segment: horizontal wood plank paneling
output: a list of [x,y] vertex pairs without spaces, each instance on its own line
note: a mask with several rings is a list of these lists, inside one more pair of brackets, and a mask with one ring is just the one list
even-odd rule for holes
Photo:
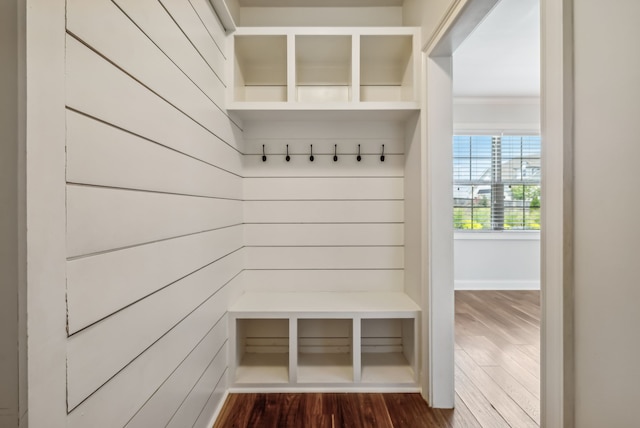
[[403,153],[405,131],[403,122],[381,121],[355,121],[345,120],[343,121],[333,121],[329,124],[322,121],[284,121],[280,122],[262,121],[251,121],[248,125],[244,135],[246,145],[252,146],[254,140],[274,140],[282,143],[292,141],[306,142],[308,140],[320,139],[324,140],[335,139],[335,143],[351,139],[356,142],[360,140],[365,140],[370,144],[378,143],[389,144],[388,140],[393,140],[395,145],[391,153]]
[[[245,252],[246,260],[243,284],[250,290],[311,291],[348,290],[354,291],[402,290],[404,275],[404,125],[395,122],[341,121],[278,122],[250,121],[245,123],[245,132],[243,165],[245,169],[244,190]],[[381,161],[382,144],[385,150],[385,162]],[[314,161],[309,160],[312,144]],[[262,161],[263,145],[267,160]],[[288,163],[285,158],[287,151],[291,157]],[[361,161],[356,159],[360,149]]]
[[[208,400],[215,394],[222,377],[225,376],[227,345],[217,354],[188,395],[180,407],[165,427],[172,427],[179,428],[191,426],[197,426],[196,421],[204,410]],[[210,411],[208,416],[211,417]]]
[[[69,414],[69,428],[110,428],[118,426],[124,426],[169,377],[198,345],[212,328],[227,331],[227,318],[225,314],[228,303],[226,295],[233,282],[220,291],[221,295],[217,295],[204,302],[201,306],[182,322],[172,329],[150,348],[124,368],[105,384],[90,396]],[[225,343],[219,343],[220,348]]]
[[68,182],[181,194],[227,198],[238,198],[242,192],[242,178],[204,162],[70,110],[67,110],[67,178]]
[[[209,0],[189,0],[189,2],[195,10],[217,48],[221,51],[226,58],[230,58],[230,55],[225,55],[225,51],[226,35],[224,29],[217,16]],[[167,3],[170,1],[178,3],[181,2],[178,0],[163,0],[163,3]]]
[[363,246],[398,245],[404,245],[404,225],[391,223],[356,223],[348,224],[246,224],[244,228],[244,241],[246,246],[352,246],[356,245]]
[[[132,76],[157,94],[224,141],[229,142],[234,141],[233,132],[234,125],[228,118],[188,77],[156,44],[141,31],[139,27],[110,0],[68,0],[67,27],[68,31]],[[147,14],[164,13],[159,2],[146,2],[138,7],[144,7]],[[222,101],[222,91],[216,97]],[[220,63],[213,66],[222,69]]]
[[[221,329],[225,324],[221,321],[213,329],[162,385],[127,424],[127,428],[142,428],[166,426],[171,421],[175,419],[178,412],[185,408],[185,403],[193,403],[189,417],[182,419],[184,427],[192,426],[207,399],[214,389],[215,385],[226,368],[226,360],[225,355],[227,351],[226,338],[227,332]],[[206,398],[198,402],[195,398],[206,393]],[[221,342],[226,345],[220,346]]]
[[[223,72],[225,65],[225,58],[222,51],[212,40],[211,36],[193,7],[188,1],[164,0],[160,0],[161,4],[170,14],[180,28],[188,38],[192,46],[192,51],[197,52],[200,56],[209,66],[213,70],[217,70],[217,75],[223,87],[226,86]],[[224,34],[220,40],[224,42]],[[223,97],[220,101],[225,101]]]
[[67,189],[67,206],[68,226],[67,231],[68,253],[70,257],[88,254],[190,234],[237,225],[242,217],[242,202],[232,200],[136,191],[86,186],[70,185]]
[[83,427],[164,426],[177,414],[183,426],[191,426],[200,417],[210,418],[226,389],[227,333],[226,309],[241,291],[243,263],[242,131],[224,112],[225,83],[225,35],[211,7],[205,2],[142,0],[68,0],[67,5],[66,97],[67,109],[67,228],[68,389],[68,427]]
[[404,173],[404,155],[386,155],[384,163],[380,161],[379,154],[369,155],[362,155],[361,162],[357,161],[356,154],[340,155],[338,162],[333,162],[333,153],[327,154],[317,154],[315,144],[313,149],[314,153],[314,162],[309,161],[309,146],[307,145],[304,153],[291,155],[288,163],[284,153],[273,153],[273,146],[268,146],[264,149],[268,160],[262,162],[262,153],[243,156],[243,177],[282,177],[284,173],[292,177],[325,177],[329,176],[348,177],[402,177]]
[[333,269],[331,270],[246,270],[241,274],[244,287],[247,291],[315,291],[319,290],[330,291],[402,291],[404,282],[404,270],[347,270]]
[[[289,145],[289,154],[293,156],[303,156],[308,157],[313,144],[313,154],[322,158],[328,156],[331,162],[336,149],[339,157],[335,167],[341,166],[341,161],[347,158],[356,158],[358,151],[358,145],[360,145],[360,153],[363,157],[363,161],[369,158],[379,161],[382,153],[382,145],[384,144],[385,155],[396,156],[403,156],[404,150],[404,143],[402,138],[332,138],[312,138],[305,135],[304,137],[274,138],[256,138],[245,141],[243,145],[245,155],[262,155],[262,145],[264,145],[266,154],[282,156],[286,154],[286,146]],[[380,163],[368,172],[374,172],[386,164]],[[251,121],[246,129],[250,132],[255,123]],[[332,127],[337,125],[332,122]],[[370,166],[375,164],[366,164]]]
[[244,200],[388,200],[403,200],[403,178],[384,177],[348,178],[321,177],[309,178],[296,178],[290,177],[280,178],[275,177],[271,178],[244,178]]
[[242,247],[242,226],[227,228],[173,239],[69,261],[67,265],[67,287],[69,331],[72,333],[148,295]]
[[68,35],[67,40],[66,77],[67,105],[71,108],[119,127],[163,145],[239,175],[241,162],[237,151],[187,116],[72,37]]
[[242,254],[234,253],[186,277],[131,306],[127,307],[104,320],[70,337],[68,344],[67,369],[69,406],[74,407],[153,343],[167,331],[176,325],[202,302],[208,299],[235,277],[242,268]]
[[212,42],[206,29],[200,22],[191,5],[186,2],[171,2],[159,3],[153,0],[141,0],[135,1],[115,0],[115,2],[142,30],[166,54],[181,68],[188,77],[220,107],[224,107],[224,58],[222,54]]
[[402,223],[404,219],[404,201],[245,201],[243,210],[245,223]]
[[228,395],[228,369],[223,374],[211,395],[209,397],[205,405],[198,416],[198,418],[193,425],[195,427],[211,428],[214,421],[213,417],[218,414],[221,408],[224,404],[225,397]]
[[245,247],[245,269],[402,269],[404,264],[404,247],[397,247],[278,247],[277,251],[268,247]]

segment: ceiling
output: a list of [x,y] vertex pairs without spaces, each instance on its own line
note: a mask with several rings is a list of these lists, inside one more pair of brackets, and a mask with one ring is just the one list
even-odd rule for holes
[[540,93],[540,25],[539,0],[501,0],[489,14],[453,54],[453,91],[455,97],[537,97]]
[[402,6],[404,0],[239,0],[240,6],[243,7],[374,7],[397,6]]

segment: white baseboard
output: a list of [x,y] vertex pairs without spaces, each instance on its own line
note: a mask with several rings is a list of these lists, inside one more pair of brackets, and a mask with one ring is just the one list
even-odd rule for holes
[[228,388],[227,389],[222,397],[207,426],[208,427],[213,427],[223,407],[230,392]]
[[520,281],[498,280],[468,281],[469,280],[456,280],[454,283],[454,289],[457,290],[540,290],[540,281]]

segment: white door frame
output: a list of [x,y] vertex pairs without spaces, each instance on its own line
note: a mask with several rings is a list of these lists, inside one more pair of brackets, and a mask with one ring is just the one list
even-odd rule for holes
[[[572,0],[541,0],[541,123],[543,147],[542,160],[542,185],[544,202],[542,210],[541,257],[541,292],[542,314],[541,337],[541,422],[542,427],[573,427],[573,309],[572,230],[571,226],[572,210],[573,87],[572,74]],[[423,247],[428,255],[422,282],[428,285],[422,303],[427,310],[423,322],[427,348],[422,361],[423,373],[422,382],[425,397],[433,407],[452,408],[455,402],[454,381],[454,332],[453,241],[451,181],[452,92],[451,87],[451,54],[495,4],[498,0],[455,0],[433,36],[423,48],[426,96],[423,104],[424,166],[427,192],[423,195],[424,223]]]

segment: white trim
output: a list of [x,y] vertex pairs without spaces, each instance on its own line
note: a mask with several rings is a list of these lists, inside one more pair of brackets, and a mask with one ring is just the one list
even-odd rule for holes
[[540,231],[519,231],[517,232],[507,231],[454,231],[454,240],[532,240],[540,240]]
[[495,123],[487,124],[487,126],[481,125],[480,129],[478,123],[466,123],[460,122],[454,124],[454,134],[459,135],[502,135],[525,136],[535,136],[540,135],[540,127],[538,123]]
[[540,281],[520,281],[498,280],[455,280],[455,290],[540,290]]
[[572,228],[573,210],[573,32],[573,0],[541,0],[541,118],[543,143],[542,166],[542,189],[545,202],[542,208],[541,261],[542,314],[541,337],[541,425],[548,427],[565,427],[570,428],[574,426],[573,331],[573,232]]
[[450,143],[453,135],[452,92],[452,56],[443,57],[427,58],[427,129],[427,216],[428,222],[427,233],[429,244],[427,255],[429,299],[431,305],[427,307],[429,347],[431,351],[429,370],[429,402],[434,408],[453,408],[455,402],[454,379],[454,289],[453,256],[453,192],[450,184],[453,173],[453,164]]
[[66,378],[67,337],[66,324],[66,166],[65,145],[66,141],[65,92],[65,0],[26,0],[26,9],[26,193],[27,261],[28,388],[28,419],[32,426],[58,428],[67,427]]
[[511,105],[515,104],[526,105],[535,105],[540,104],[540,97],[490,97],[484,96],[482,97],[454,97],[454,104],[469,105]]
[[216,408],[211,418],[206,426],[207,427],[213,427],[222,410],[231,391],[229,388],[227,388]]
[[[458,46],[496,4],[498,0],[457,0],[452,3],[432,36],[424,46],[425,65],[423,71],[427,80],[422,90],[426,95],[426,104],[423,104],[424,118],[422,126],[425,133],[426,149],[425,174],[427,189],[424,196],[426,227],[423,237],[426,259],[422,280],[426,288],[421,302],[424,311],[422,336],[427,338],[423,344],[422,362],[423,372],[422,377],[423,393],[432,407],[453,408],[455,401],[454,376],[454,289],[453,266],[453,225],[452,221],[453,203],[451,182],[452,172],[452,155],[449,145],[453,135],[452,53]],[[445,142],[446,147],[437,142]]]
[[228,33],[235,31],[237,27],[232,14],[228,6],[224,0],[209,0],[213,8],[223,27],[226,31]]
[[420,387],[412,386],[397,386],[381,383],[368,383],[351,386],[341,386],[334,384],[312,383],[299,386],[274,386],[270,384],[267,388],[264,385],[250,386],[245,387],[237,385],[228,389],[230,393],[327,393],[419,393],[422,391]]

